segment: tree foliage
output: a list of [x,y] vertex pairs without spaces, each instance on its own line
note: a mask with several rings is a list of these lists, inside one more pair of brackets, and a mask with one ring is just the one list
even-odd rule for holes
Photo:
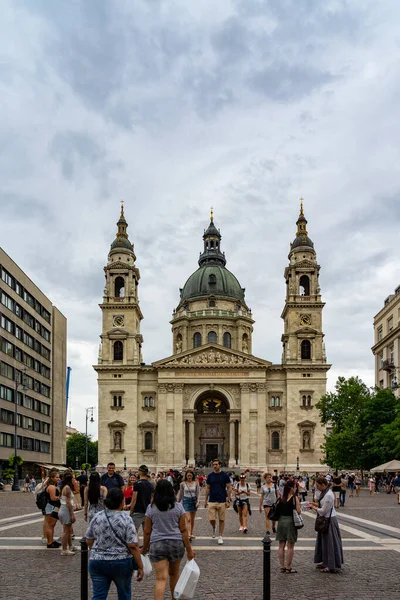
[[316,405],[320,412],[322,423],[331,427],[331,433],[325,437],[324,449],[326,456],[326,462],[335,469],[369,469],[400,456],[400,399],[396,398],[391,390],[377,388],[371,391],[358,377],[352,377],[347,380],[343,377],[339,377],[335,386],[335,392],[325,394]]
[[[67,466],[75,469],[77,464],[82,469],[86,461],[86,435],[82,433],[75,433],[68,438],[66,443],[67,461]],[[92,441],[90,436],[87,436],[88,446],[88,464],[93,467],[98,463],[98,441]]]

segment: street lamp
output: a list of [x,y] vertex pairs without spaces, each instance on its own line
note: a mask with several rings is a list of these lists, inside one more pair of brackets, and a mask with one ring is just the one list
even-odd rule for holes
[[[20,491],[19,482],[18,470],[17,451],[17,438],[18,416],[18,389],[21,383],[18,379],[16,370],[15,379],[15,396],[14,401],[15,405],[14,420],[14,469],[14,481],[12,487],[12,491]],[[22,387],[23,391],[28,389],[26,377],[26,367],[21,375]]]
[[85,449],[85,458],[86,466],[88,463],[88,420],[90,414],[90,422],[92,423],[94,422],[93,413],[95,407],[90,407],[85,409],[86,413],[86,428]]
[[296,462],[297,474],[299,475],[300,468],[299,461],[299,457],[297,456]]

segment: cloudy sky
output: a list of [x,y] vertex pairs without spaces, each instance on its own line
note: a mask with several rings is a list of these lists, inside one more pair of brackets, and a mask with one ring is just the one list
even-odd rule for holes
[[331,388],[338,375],[360,375],[369,385],[373,385],[373,317],[400,281],[398,251],[400,211],[399,188],[400,5],[397,0],[131,0],[3,0],[0,27],[0,244],[68,318],[68,363],[72,368],[70,420],[74,426],[84,429],[84,407],[97,405],[96,361],[101,323],[100,308],[107,254],[115,232],[122,197],[141,275],[140,298],[143,313],[144,359],[148,363],[171,354],[172,342],[169,321],[186,278],[195,270],[211,204],[221,233],[228,266],[246,289],[246,299],[255,317],[254,354],[278,363],[281,357],[282,310],[285,296],[284,272],[290,243],[295,235],[300,195],[304,198],[309,233],[314,242],[320,264],[327,354],[333,366],[328,377]]

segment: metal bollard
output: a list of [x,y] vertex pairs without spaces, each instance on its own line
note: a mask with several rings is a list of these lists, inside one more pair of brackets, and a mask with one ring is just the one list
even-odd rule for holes
[[80,595],[81,600],[88,600],[88,547],[85,536],[80,540],[81,550],[81,597]]
[[263,600],[271,600],[271,540],[267,533],[263,539]]

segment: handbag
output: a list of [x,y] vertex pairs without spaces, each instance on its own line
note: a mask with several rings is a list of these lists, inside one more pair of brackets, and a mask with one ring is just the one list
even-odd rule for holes
[[186,563],[183,569],[175,587],[173,597],[177,600],[191,600],[194,596],[197,584],[200,574],[200,570],[194,558]]
[[304,522],[303,518],[301,514],[298,514],[296,509],[293,509],[293,522],[296,529],[300,529],[304,527]]
[[[315,531],[319,533],[325,534],[328,532],[331,519],[332,512],[333,510],[333,505],[332,507],[328,518],[321,515],[317,515],[315,522]],[[320,497],[319,502],[318,501],[320,507],[320,502],[326,492]]]
[[137,571],[139,567],[136,561],[131,552],[131,550],[127,543],[120,537],[113,527],[110,520],[106,510],[104,512],[110,527],[113,532],[115,536],[120,542],[124,544],[131,555],[132,556],[133,564],[133,571]]
[[279,507],[280,509],[280,507],[279,498],[270,508],[268,515],[268,519],[269,519],[273,521],[278,521],[281,515],[279,514],[280,512]]

